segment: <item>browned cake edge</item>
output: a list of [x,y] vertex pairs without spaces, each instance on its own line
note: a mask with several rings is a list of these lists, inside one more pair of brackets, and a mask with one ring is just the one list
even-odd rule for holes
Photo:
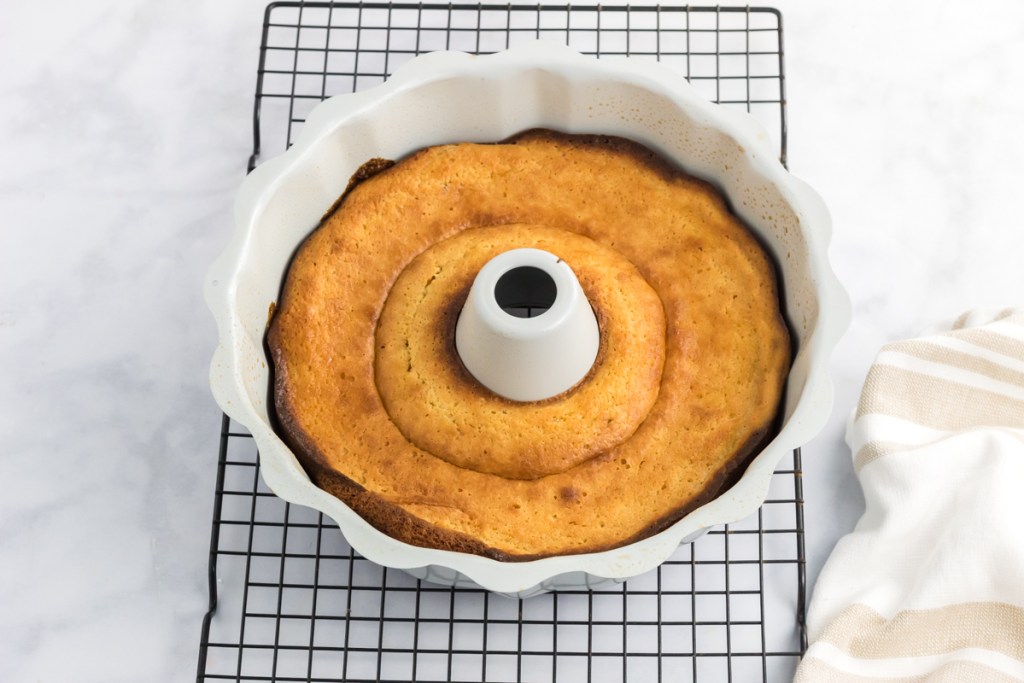
[[[369,491],[331,467],[327,459],[307,433],[296,422],[287,396],[279,394],[276,410],[281,429],[279,433],[293,451],[314,484],[342,501],[367,522],[386,535],[411,545],[474,554],[501,561],[518,562],[541,559],[551,554],[513,554],[491,547],[468,535],[444,529],[421,519]],[[734,484],[750,462],[772,436],[772,430],[766,427],[753,435],[729,462],[719,469],[702,492],[665,516],[653,522],[633,536],[616,543],[578,548],[560,554],[571,555],[605,551],[633,543],[661,532],[693,511],[709,502]]]
[[[330,466],[329,461],[293,415],[284,366],[278,357],[276,313],[284,307],[279,303],[272,312],[265,339],[270,365],[272,399],[268,404],[274,429],[290,448],[315,485],[338,498],[379,531],[397,540],[416,546],[480,555],[500,561],[520,562],[550,557],[553,553],[513,554],[489,546],[466,534],[445,529],[420,519],[365,488]],[[605,551],[633,543],[661,532],[693,511],[711,501],[738,481],[749,464],[777,432],[777,416],[758,428],[730,460],[717,471],[702,491],[668,514],[650,524],[632,536],[615,543],[576,548],[559,554],[571,555]],[[735,217],[724,196],[712,183],[688,174],[642,144],[617,136],[590,134],[571,134],[576,144],[610,148],[638,159],[654,171],[669,179],[681,173],[711,191],[711,196]],[[323,217],[311,235],[342,207],[345,199],[359,184],[392,168],[398,161],[375,158],[363,164],[353,175],[344,191]],[[493,144],[514,144],[519,139],[533,135],[554,136],[569,135],[545,129],[530,129]],[[781,310],[781,280],[770,252],[761,245],[768,257]],[[794,351],[789,327],[780,310],[777,322],[785,333],[790,350],[790,365]],[[281,302],[288,297],[287,275],[282,283]],[[293,261],[306,245],[308,236],[292,255]],[[760,245],[760,239],[748,226],[748,231]]]
[[412,545],[480,555],[499,560],[514,559],[505,553],[489,547],[468,535],[443,529],[414,516],[357,483],[330,466],[329,461],[315,442],[300,425],[293,412],[287,390],[287,372],[277,358],[277,347],[271,340],[275,327],[268,334],[268,345],[272,350],[272,372],[271,385],[275,387],[275,400],[271,404],[275,429],[292,451],[314,484],[339,499],[374,527],[393,538]]
[[337,211],[348,196],[358,185],[390,168],[398,162],[393,160],[375,157],[363,163],[350,178],[345,189],[321,218],[321,225],[325,222]]

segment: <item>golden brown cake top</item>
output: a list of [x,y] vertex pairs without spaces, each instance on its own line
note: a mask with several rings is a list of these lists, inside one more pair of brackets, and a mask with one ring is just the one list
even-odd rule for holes
[[[733,216],[713,188],[678,171],[648,149],[622,139],[535,131],[503,144],[458,144],[425,149],[356,185],[297,252],[267,339],[275,367],[275,399],[283,433],[313,478],[387,533],[407,541],[509,558],[522,558],[611,548],[657,531],[713,496],[770,431],[789,365],[790,351],[771,262],[752,234]],[[477,384],[455,363],[450,341],[462,297],[482,263],[501,250],[536,245],[560,256],[575,270],[600,319],[603,346],[594,370],[573,390],[542,403],[508,407]]]

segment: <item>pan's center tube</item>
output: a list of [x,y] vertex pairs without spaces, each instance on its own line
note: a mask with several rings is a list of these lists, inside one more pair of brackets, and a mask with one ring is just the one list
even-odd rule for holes
[[572,269],[556,255],[540,249],[524,248],[505,252],[491,259],[477,274],[456,326],[456,348],[464,365],[479,382],[496,394],[515,401],[540,401],[568,391],[588,374],[596,358],[599,345],[599,331],[595,315]]

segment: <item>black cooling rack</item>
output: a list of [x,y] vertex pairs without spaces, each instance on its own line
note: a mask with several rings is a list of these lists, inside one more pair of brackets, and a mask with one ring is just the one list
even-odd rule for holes
[[[210,607],[202,625],[197,681],[712,681],[789,681],[806,643],[803,507],[800,451],[794,451],[775,473],[766,504],[747,520],[713,530],[693,544],[683,546],[661,568],[613,587],[567,591],[517,601],[481,591],[437,586],[373,564],[352,551],[334,524],[315,511],[283,502],[268,490],[258,474],[258,454],[251,436],[225,416],[221,433],[209,567]],[[626,55],[668,63],[710,99],[751,112],[767,126],[785,163],[786,131],[781,17],[777,11],[763,8],[471,5],[279,2],[266,7],[254,110],[254,145],[248,168],[287,148],[313,106],[327,96],[371,87],[417,53],[441,49],[486,53],[538,38],[559,41],[596,56]]]

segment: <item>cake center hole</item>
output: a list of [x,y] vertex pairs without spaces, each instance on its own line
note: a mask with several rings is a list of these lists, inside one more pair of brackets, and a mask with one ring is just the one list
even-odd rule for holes
[[520,266],[506,272],[497,281],[494,294],[496,302],[501,309],[510,315],[521,318],[537,317],[551,308],[557,296],[557,287],[552,277],[542,269],[530,266]]

